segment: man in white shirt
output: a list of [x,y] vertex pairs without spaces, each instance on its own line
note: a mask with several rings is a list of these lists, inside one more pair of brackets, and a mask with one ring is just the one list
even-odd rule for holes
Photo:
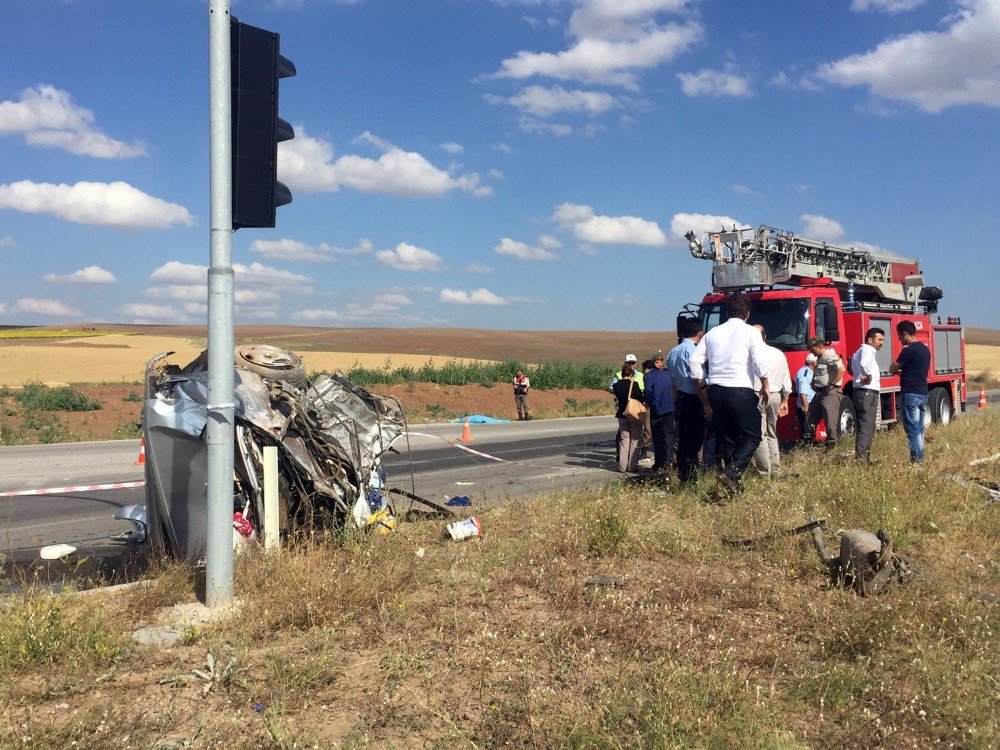
[[[769,376],[769,389],[768,400],[760,405],[762,440],[754,456],[754,461],[761,473],[776,477],[781,474],[780,455],[776,424],[778,419],[788,414],[789,408],[789,399],[792,389],[790,373],[785,353],[773,346],[765,345],[767,356],[767,368]],[[752,326],[760,331],[762,338],[766,343],[766,331],[763,325]],[[754,378],[755,389],[760,390],[761,386],[759,378]]]
[[[690,358],[691,375],[703,397],[707,388],[707,415],[714,420],[721,443],[719,455],[725,468],[716,476],[720,486],[732,495],[738,491],[740,478],[760,444],[762,435],[758,404],[769,399],[769,389],[766,348],[758,330],[747,324],[750,311],[750,299],[741,294],[733,294],[726,303],[727,320],[704,335]],[[760,379],[759,393],[754,391],[754,376]],[[706,381],[705,372],[707,363],[709,374]]]
[[865,342],[851,357],[851,370],[854,382],[852,397],[856,412],[856,442],[855,455],[858,463],[867,463],[870,459],[870,451],[877,423],[878,412],[881,408],[880,397],[880,370],[876,357],[877,352],[882,348],[884,340],[884,329],[873,327],[866,332]]

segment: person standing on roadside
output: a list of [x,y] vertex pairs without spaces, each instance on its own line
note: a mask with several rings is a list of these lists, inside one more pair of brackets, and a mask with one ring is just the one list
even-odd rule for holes
[[866,332],[865,341],[852,356],[850,361],[854,384],[852,398],[856,413],[855,457],[858,463],[868,463],[870,459],[870,451],[881,406],[880,397],[880,370],[876,356],[883,345],[885,332],[882,328],[872,327]]
[[[792,390],[790,374],[785,353],[773,346],[767,345],[766,329],[762,324],[752,326],[759,330],[767,353],[767,368],[769,375],[769,389],[768,400],[760,404],[762,440],[754,456],[755,462],[762,473],[775,477],[781,475],[780,449],[777,433],[777,420],[787,415],[789,408],[788,401]],[[761,388],[760,382],[756,377],[754,381],[756,391]]]
[[928,398],[927,376],[931,359],[929,348],[917,340],[915,324],[911,321],[901,321],[895,328],[904,346],[896,360],[890,366],[890,374],[899,374],[901,395],[903,409],[902,420],[909,447],[911,463],[919,463],[923,461],[925,444],[924,431]]
[[690,481],[696,477],[699,455],[705,435],[705,408],[691,374],[690,359],[702,337],[702,326],[698,318],[685,318],[682,324],[680,334],[684,338],[667,356],[666,365],[671,377],[674,393],[674,417],[676,424],[677,447],[676,451],[679,480],[683,482]]
[[514,399],[517,412],[517,419],[520,421],[525,421],[530,419],[527,397],[530,386],[529,378],[526,377],[523,370],[519,368],[516,372],[513,381]]
[[[622,368],[614,374],[607,389],[610,393],[614,394],[614,386],[624,375],[625,369],[631,365],[633,373],[632,377],[636,381],[639,388],[642,389],[643,383],[643,377],[641,372],[636,371],[637,358],[635,354],[627,354],[624,359]],[[615,444],[615,461],[617,464],[620,459],[621,430],[616,433]]]
[[656,354],[651,361],[652,367],[644,376],[644,396],[647,407],[647,419],[651,427],[652,442],[654,455],[653,471],[666,470],[673,460],[674,415],[675,405],[673,393],[673,385],[670,373],[663,368],[664,360],[662,354]]
[[[718,484],[731,495],[737,493],[742,476],[761,441],[761,425],[758,403],[768,400],[770,387],[767,366],[768,355],[759,331],[746,323],[750,313],[750,299],[741,294],[733,294],[726,302],[727,320],[704,335],[690,359],[691,373],[700,389],[707,388],[711,414],[722,441],[720,457],[724,467],[717,475]],[[760,379],[760,392],[754,392],[754,376]],[[707,380],[705,376],[706,364],[708,369]]]
[[643,422],[635,422],[625,416],[625,410],[631,398],[644,404],[643,390],[635,380],[635,362],[626,362],[621,372],[621,378],[614,383],[613,388],[617,406],[616,415],[619,424],[618,437],[619,446],[618,461],[618,471],[623,472],[635,472],[638,468],[639,452],[642,436]]
[[811,385],[816,361],[816,355],[810,352],[807,356],[804,364],[797,372],[794,380],[797,397],[796,404],[797,416],[800,428],[800,440],[807,441],[812,439],[808,426],[808,416],[810,403],[815,395]]
[[809,422],[814,433],[820,417],[824,419],[826,425],[827,437],[825,444],[826,449],[833,450],[837,440],[841,406],[843,377],[846,371],[842,361],[833,349],[828,347],[825,340],[817,336],[809,340],[809,348],[817,359],[813,374],[812,387],[816,394],[810,405]]

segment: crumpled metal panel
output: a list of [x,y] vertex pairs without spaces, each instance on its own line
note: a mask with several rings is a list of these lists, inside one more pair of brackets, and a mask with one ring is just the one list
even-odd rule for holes
[[357,465],[357,474],[367,480],[379,459],[405,431],[405,421],[401,408],[392,400],[376,396],[360,389],[339,372],[332,375],[320,375],[306,393],[319,418],[320,430],[325,439],[340,448],[344,455]]
[[[319,376],[309,389],[280,380],[268,381],[254,372],[236,366],[234,388],[235,418],[238,434],[255,445],[267,442],[259,432],[255,444],[251,425],[270,437],[279,447],[279,467],[296,499],[289,508],[287,522],[306,521],[323,512],[346,519],[357,500],[366,497],[382,456],[405,431],[405,418],[398,404],[357,387],[341,373]],[[174,554],[194,561],[203,555],[206,536],[206,450],[204,429],[207,418],[207,374],[204,354],[183,368],[162,363],[147,373],[147,396],[143,417],[147,454],[147,503],[150,507],[150,538],[155,542],[163,536]],[[245,473],[256,470],[253,460],[245,460],[243,444],[237,444],[237,484],[233,490],[252,505],[259,492],[260,477],[251,478]]]
[[769,286],[787,280],[788,274],[776,275],[765,261],[755,261],[757,262],[717,263],[713,265],[713,286],[717,289],[735,289],[753,286]]

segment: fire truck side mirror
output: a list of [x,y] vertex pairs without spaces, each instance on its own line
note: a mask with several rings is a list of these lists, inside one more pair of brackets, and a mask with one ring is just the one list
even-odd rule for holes
[[840,334],[837,316],[837,311],[835,307],[831,305],[827,305],[823,307],[824,329],[826,339],[831,342],[840,340]]

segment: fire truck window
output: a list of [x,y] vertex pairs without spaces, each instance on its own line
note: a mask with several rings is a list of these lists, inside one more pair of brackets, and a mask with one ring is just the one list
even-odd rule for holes
[[717,304],[706,304],[701,306],[700,311],[700,319],[704,332],[707,332],[725,321],[723,305]]
[[815,324],[816,330],[814,336],[828,340],[828,333],[825,328],[825,308],[832,307],[832,303],[827,300],[817,300],[815,310]]
[[767,343],[784,351],[805,351],[807,342],[809,301],[805,299],[757,300],[752,305],[748,322],[752,325],[759,324],[764,326],[767,337]]

